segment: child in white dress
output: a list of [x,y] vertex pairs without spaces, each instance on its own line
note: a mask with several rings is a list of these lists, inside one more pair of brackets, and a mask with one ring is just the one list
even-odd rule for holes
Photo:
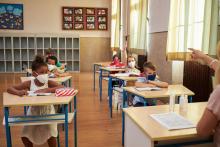
[[[54,93],[56,89],[61,88],[64,86],[60,85],[53,81],[48,80],[48,73],[47,75],[48,68],[46,63],[45,63],[43,58],[39,56],[36,56],[36,59],[33,61],[32,66],[32,74],[34,77],[32,80],[21,83],[21,84],[10,87],[8,90],[9,93],[17,95],[22,96],[27,94],[27,90],[31,91],[35,91],[35,93]],[[51,124],[49,125],[40,125],[28,126],[24,126],[22,133],[22,140],[25,146],[26,147],[33,147],[33,144],[40,145],[45,144],[43,143],[48,142],[49,147],[55,147],[56,145],[56,138],[58,134],[57,129],[57,124]],[[55,110],[53,105],[50,105],[46,106],[30,106],[28,109],[27,115],[38,115],[55,114]]]

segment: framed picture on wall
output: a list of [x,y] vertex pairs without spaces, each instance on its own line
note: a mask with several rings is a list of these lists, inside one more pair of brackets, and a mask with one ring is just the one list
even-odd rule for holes
[[0,3],[0,29],[10,29],[19,30],[23,30],[24,26],[23,25],[23,4],[12,4]]
[[77,15],[83,15],[83,8],[75,8],[74,10],[74,14]]
[[98,18],[98,22],[101,23],[106,23],[107,19],[105,16],[99,16]]
[[73,20],[72,21],[72,16],[64,16],[64,21],[67,22],[72,22]]
[[95,8],[86,8],[86,15],[95,15]]
[[100,8],[98,9],[97,10],[97,14],[100,15],[107,15],[107,9],[104,9]]
[[99,30],[107,30],[107,25],[105,24],[99,24],[98,27]]
[[75,16],[75,17],[74,21],[77,22],[83,22],[83,16]]
[[87,17],[86,21],[89,22],[93,22],[94,24],[95,20],[95,16],[87,16]]
[[68,15],[72,15],[73,13],[73,8],[63,8],[63,14]]
[[89,30],[95,30],[95,24],[93,23],[87,23],[86,29]]
[[77,30],[83,30],[84,28],[84,24],[82,23],[75,23],[74,25],[74,29]]
[[72,30],[73,28],[73,24],[71,23],[64,23],[63,25],[63,29],[66,30]]

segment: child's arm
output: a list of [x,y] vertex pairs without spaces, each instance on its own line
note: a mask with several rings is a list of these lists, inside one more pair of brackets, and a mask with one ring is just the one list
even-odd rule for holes
[[7,90],[8,93],[20,96],[27,95],[27,91],[30,87],[30,81],[25,81],[27,82],[24,82],[20,84],[9,87]]
[[56,82],[49,80],[48,82],[48,86],[49,88],[38,90],[34,92],[37,93],[55,93],[55,90],[61,88],[65,87],[64,86],[59,84]]
[[144,87],[155,87],[155,85],[147,83],[139,82],[135,82],[135,87],[141,88]]
[[167,88],[168,87],[168,83],[167,82],[155,81],[150,81],[149,79],[148,83],[151,84],[152,84],[158,87],[163,88]]

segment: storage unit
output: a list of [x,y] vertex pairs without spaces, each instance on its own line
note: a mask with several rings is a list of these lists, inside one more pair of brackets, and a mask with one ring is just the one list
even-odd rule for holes
[[0,37],[0,72],[24,72],[26,68],[31,68],[32,61],[33,61],[35,56],[38,54],[45,55],[45,51],[49,48],[52,48],[59,61],[63,63],[67,63],[67,67],[68,71],[70,71],[79,72],[80,70],[80,47],[79,43],[80,39],[78,35],[68,35],[64,34],[60,35],[50,34],[10,34],[1,34]]

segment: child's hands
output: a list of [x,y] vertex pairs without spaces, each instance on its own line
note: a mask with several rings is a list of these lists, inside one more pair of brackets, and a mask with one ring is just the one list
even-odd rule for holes
[[27,90],[19,90],[17,93],[18,97],[19,96],[27,95],[27,93],[28,95]]
[[50,93],[50,91],[47,87],[46,89],[41,89],[34,92],[36,93]]

